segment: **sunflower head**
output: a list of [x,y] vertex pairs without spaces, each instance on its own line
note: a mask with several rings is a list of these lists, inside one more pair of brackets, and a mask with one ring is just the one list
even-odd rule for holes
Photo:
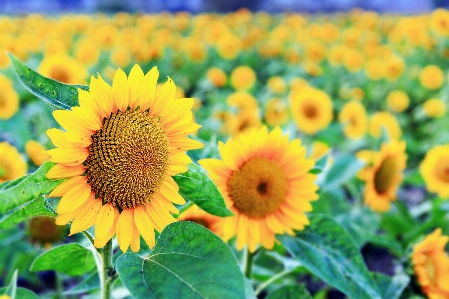
[[237,90],[248,90],[252,88],[256,81],[256,74],[253,69],[248,66],[239,66],[232,71],[230,78],[231,85]]
[[269,90],[276,94],[284,94],[286,90],[287,87],[285,82],[282,77],[278,76],[274,76],[269,79],[267,83],[267,86]]
[[57,163],[46,175],[50,178],[69,178],[52,192],[49,196],[62,197],[57,208],[58,215],[56,224],[65,224],[74,219],[70,232],[72,234],[83,231],[95,224],[95,246],[102,247],[116,233],[120,248],[125,252],[130,245],[133,251],[138,251],[140,234],[151,248],[154,244],[154,229],[159,231],[175,220],[170,213],[178,213],[173,203],[182,204],[186,202],[178,193],[179,188],[171,176],[187,171],[187,166],[191,161],[185,150],[200,148],[202,144],[186,137],[200,127],[192,121],[192,107],[195,99],[176,99],[176,86],[170,78],[161,88],[157,89],[158,70],[154,68],[145,75],[137,64],[131,71],[129,77],[119,68],[115,74],[112,87],[101,78],[91,78],[90,92],[79,90],[79,107],[72,107],[71,111],[61,110],[53,112],[54,117],[65,130],[51,129],[46,132],[57,148],[46,152],[52,162]]
[[339,115],[339,121],[343,126],[343,131],[346,137],[352,139],[356,139],[364,136],[366,132],[368,123],[367,115],[364,106],[360,102],[356,101],[352,101],[344,105]]
[[267,124],[271,126],[277,126],[285,124],[288,120],[289,116],[288,108],[286,104],[282,99],[278,98],[272,98],[270,99],[269,99],[266,105],[264,116],[264,118]]
[[387,96],[387,104],[389,108],[390,109],[395,112],[402,112],[408,108],[409,104],[410,101],[408,95],[404,92],[399,90],[395,90],[390,92]]
[[397,120],[391,113],[387,112],[377,112],[371,116],[369,124],[369,131],[372,136],[379,139],[382,135],[382,127],[386,130],[390,139],[394,140],[398,140],[402,135],[402,131]]
[[413,263],[413,267],[418,279],[419,284],[428,297],[434,299],[442,299],[449,298],[449,284],[447,283],[449,280],[449,258],[444,249],[449,239],[447,236],[442,236],[440,227],[430,234],[421,242],[414,246],[411,258]]
[[445,114],[446,110],[446,107],[444,102],[440,99],[436,98],[431,98],[433,99],[430,99],[425,102],[424,103],[422,107],[424,112],[426,116],[430,117],[434,117],[436,118],[441,117]]
[[434,65],[428,65],[422,69],[420,73],[419,78],[421,85],[427,89],[434,90],[440,88],[443,84],[444,80],[444,76],[443,72],[438,66]]
[[24,160],[21,156],[17,149],[8,143],[4,142],[0,142],[0,183],[7,181],[16,179],[26,174],[27,170],[27,165]]
[[60,226],[56,224],[53,217],[43,216],[38,216],[40,217],[35,217],[30,220],[28,227],[28,231],[32,242],[43,244],[49,244],[57,242],[62,240],[64,231],[64,226]]
[[60,54],[56,55],[51,55],[47,56],[42,60],[38,70],[39,73],[45,76],[64,83],[69,84],[79,84],[85,82],[86,74],[86,68],[83,64],[68,56],[64,54]]
[[47,149],[45,149],[42,144],[35,140],[29,140],[25,145],[25,151],[31,160],[36,166],[40,166],[41,165],[48,160],[48,156],[43,152]]
[[372,155],[372,166],[365,170],[363,177],[366,182],[364,193],[365,202],[373,211],[384,212],[390,210],[390,203],[396,199],[396,193],[398,188],[402,181],[403,177],[402,173],[406,167],[406,162],[407,156],[405,152],[406,145],[404,141],[391,141],[393,142],[383,144],[379,153]]
[[285,233],[293,234],[293,229],[301,230],[310,222],[304,213],[313,210],[309,202],[318,198],[316,192],[318,188],[314,182],[315,176],[308,173],[312,168],[314,164],[313,160],[306,158],[306,149],[297,138],[289,143],[288,136],[283,135],[279,126],[269,133],[266,127],[258,129],[253,129],[239,135],[234,139],[230,139],[224,144],[219,142],[219,149],[222,160],[206,159],[198,161],[207,170],[209,175],[216,184],[224,198],[227,206],[235,216],[223,218],[223,237],[226,241],[237,234],[237,247],[240,251],[246,243],[250,251],[254,251],[259,244],[268,249],[273,247],[276,233],[280,234]]
[[426,183],[426,186],[429,191],[437,193],[440,197],[445,198],[449,198],[449,144],[433,147],[426,155],[420,166],[420,171]]
[[214,68],[209,69],[207,73],[207,77],[210,82],[216,87],[222,87],[226,84],[227,80],[227,77],[225,72],[221,69],[217,67],[212,67]]
[[448,11],[444,9],[440,8],[435,10],[434,10],[430,18],[430,26],[432,30],[436,33],[441,36],[449,36],[449,11]]
[[13,86],[12,82],[8,78],[1,74],[0,75],[0,120],[6,120],[11,118],[18,111],[19,107],[19,97]]
[[222,228],[221,223],[221,217],[215,216],[208,213],[202,210],[198,206],[194,205],[183,212],[177,219],[179,221],[189,221],[194,222],[203,226],[218,235],[221,235]]

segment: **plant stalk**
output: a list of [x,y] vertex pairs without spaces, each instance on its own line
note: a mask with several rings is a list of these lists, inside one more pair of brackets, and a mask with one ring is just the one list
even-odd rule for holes
[[111,299],[112,290],[112,286],[117,276],[113,267],[112,262],[112,252],[113,254],[112,245],[112,238],[106,244],[100,251],[101,268],[97,270],[99,270],[101,289],[101,299]]
[[256,253],[251,253],[248,247],[246,249],[245,267],[244,273],[247,278],[250,279],[251,279],[252,271],[252,267],[255,254]]

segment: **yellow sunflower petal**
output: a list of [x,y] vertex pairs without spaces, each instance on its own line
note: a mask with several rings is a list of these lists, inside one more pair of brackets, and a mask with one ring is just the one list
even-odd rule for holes
[[173,203],[181,205],[186,203],[185,199],[177,192],[169,188],[169,186],[165,184],[163,184],[160,189],[160,192],[162,196]]
[[91,193],[88,199],[81,207],[81,208],[75,216],[74,220],[70,229],[70,235],[71,235],[87,230],[95,224],[98,213],[102,205],[100,200],[95,198],[95,194]]
[[126,252],[132,240],[133,236],[133,229],[134,223],[133,214],[131,210],[129,209],[124,209],[120,215],[119,215],[116,226],[116,230],[117,240],[122,251],[122,252]]
[[140,109],[144,111],[147,109],[151,107],[154,101],[156,94],[156,87],[159,75],[159,73],[157,67],[154,67],[145,75],[141,91],[140,92],[140,97],[138,105],[142,108]]
[[107,238],[109,232],[114,224],[114,221],[115,213],[118,213],[113,206],[109,203],[110,204],[103,205],[99,210],[98,216],[97,216],[95,224],[95,237],[101,240],[103,240]]
[[133,221],[133,233],[130,245],[132,251],[134,252],[138,252],[140,249],[140,235],[138,231],[136,226],[135,225]]
[[144,79],[144,74],[142,70],[138,64],[134,65],[130,72],[128,80],[129,88],[129,105],[132,110],[136,109],[138,105],[142,87]]
[[83,176],[78,176],[73,178],[72,178],[65,181],[56,187],[48,196],[49,197],[58,197],[62,196],[71,189],[74,188],[79,185],[86,185],[87,183],[87,178]]
[[145,241],[151,250],[154,247],[155,243],[155,237],[154,226],[150,218],[145,211],[144,207],[139,207],[134,209],[134,222],[136,226],[138,231],[142,236]]
[[88,198],[91,192],[91,187],[87,184],[83,185],[79,185],[69,190],[64,194],[59,203],[57,207],[57,213],[67,213],[76,209],[82,205]]
[[125,73],[122,69],[119,68],[116,72],[113,80],[112,89],[112,95],[114,99],[117,108],[121,111],[125,111],[129,104],[129,90],[127,77]]
[[55,164],[47,173],[47,178],[52,179],[65,178],[77,176],[81,175],[86,171],[85,167],[81,164],[76,166],[66,166],[59,164]]
[[69,166],[75,166],[80,164],[85,161],[89,154],[88,149],[84,148],[56,148],[44,152],[50,156],[50,161],[56,163],[60,163]]

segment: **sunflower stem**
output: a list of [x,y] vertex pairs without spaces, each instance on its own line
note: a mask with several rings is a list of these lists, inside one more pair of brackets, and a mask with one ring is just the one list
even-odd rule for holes
[[94,244],[94,240],[92,236],[86,231],[82,231],[82,232],[86,238],[90,241],[92,245]]
[[112,238],[106,244],[100,251],[101,268],[99,270],[101,286],[101,299],[110,299],[112,291],[112,285],[115,280],[117,276],[114,269],[112,265],[112,252],[113,254],[112,245]]
[[244,272],[245,276],[249,279],[251,279],[252,271],[253,260],[255,255],[255,253],[251,253],[249,249],[250,248],[246,248],[245,263],[245,268]]

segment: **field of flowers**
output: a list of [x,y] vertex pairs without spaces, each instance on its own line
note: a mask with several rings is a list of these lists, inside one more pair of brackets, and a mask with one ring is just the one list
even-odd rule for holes
[[65,298],[211,298],[420,299],[449,299],[449,111],[449,11],[440,9],[418,16],[384,15],[357,10],[342,14],[271,14],[242,10],[228,14],[128,14],[0,16],[0,287],[0,299]]

